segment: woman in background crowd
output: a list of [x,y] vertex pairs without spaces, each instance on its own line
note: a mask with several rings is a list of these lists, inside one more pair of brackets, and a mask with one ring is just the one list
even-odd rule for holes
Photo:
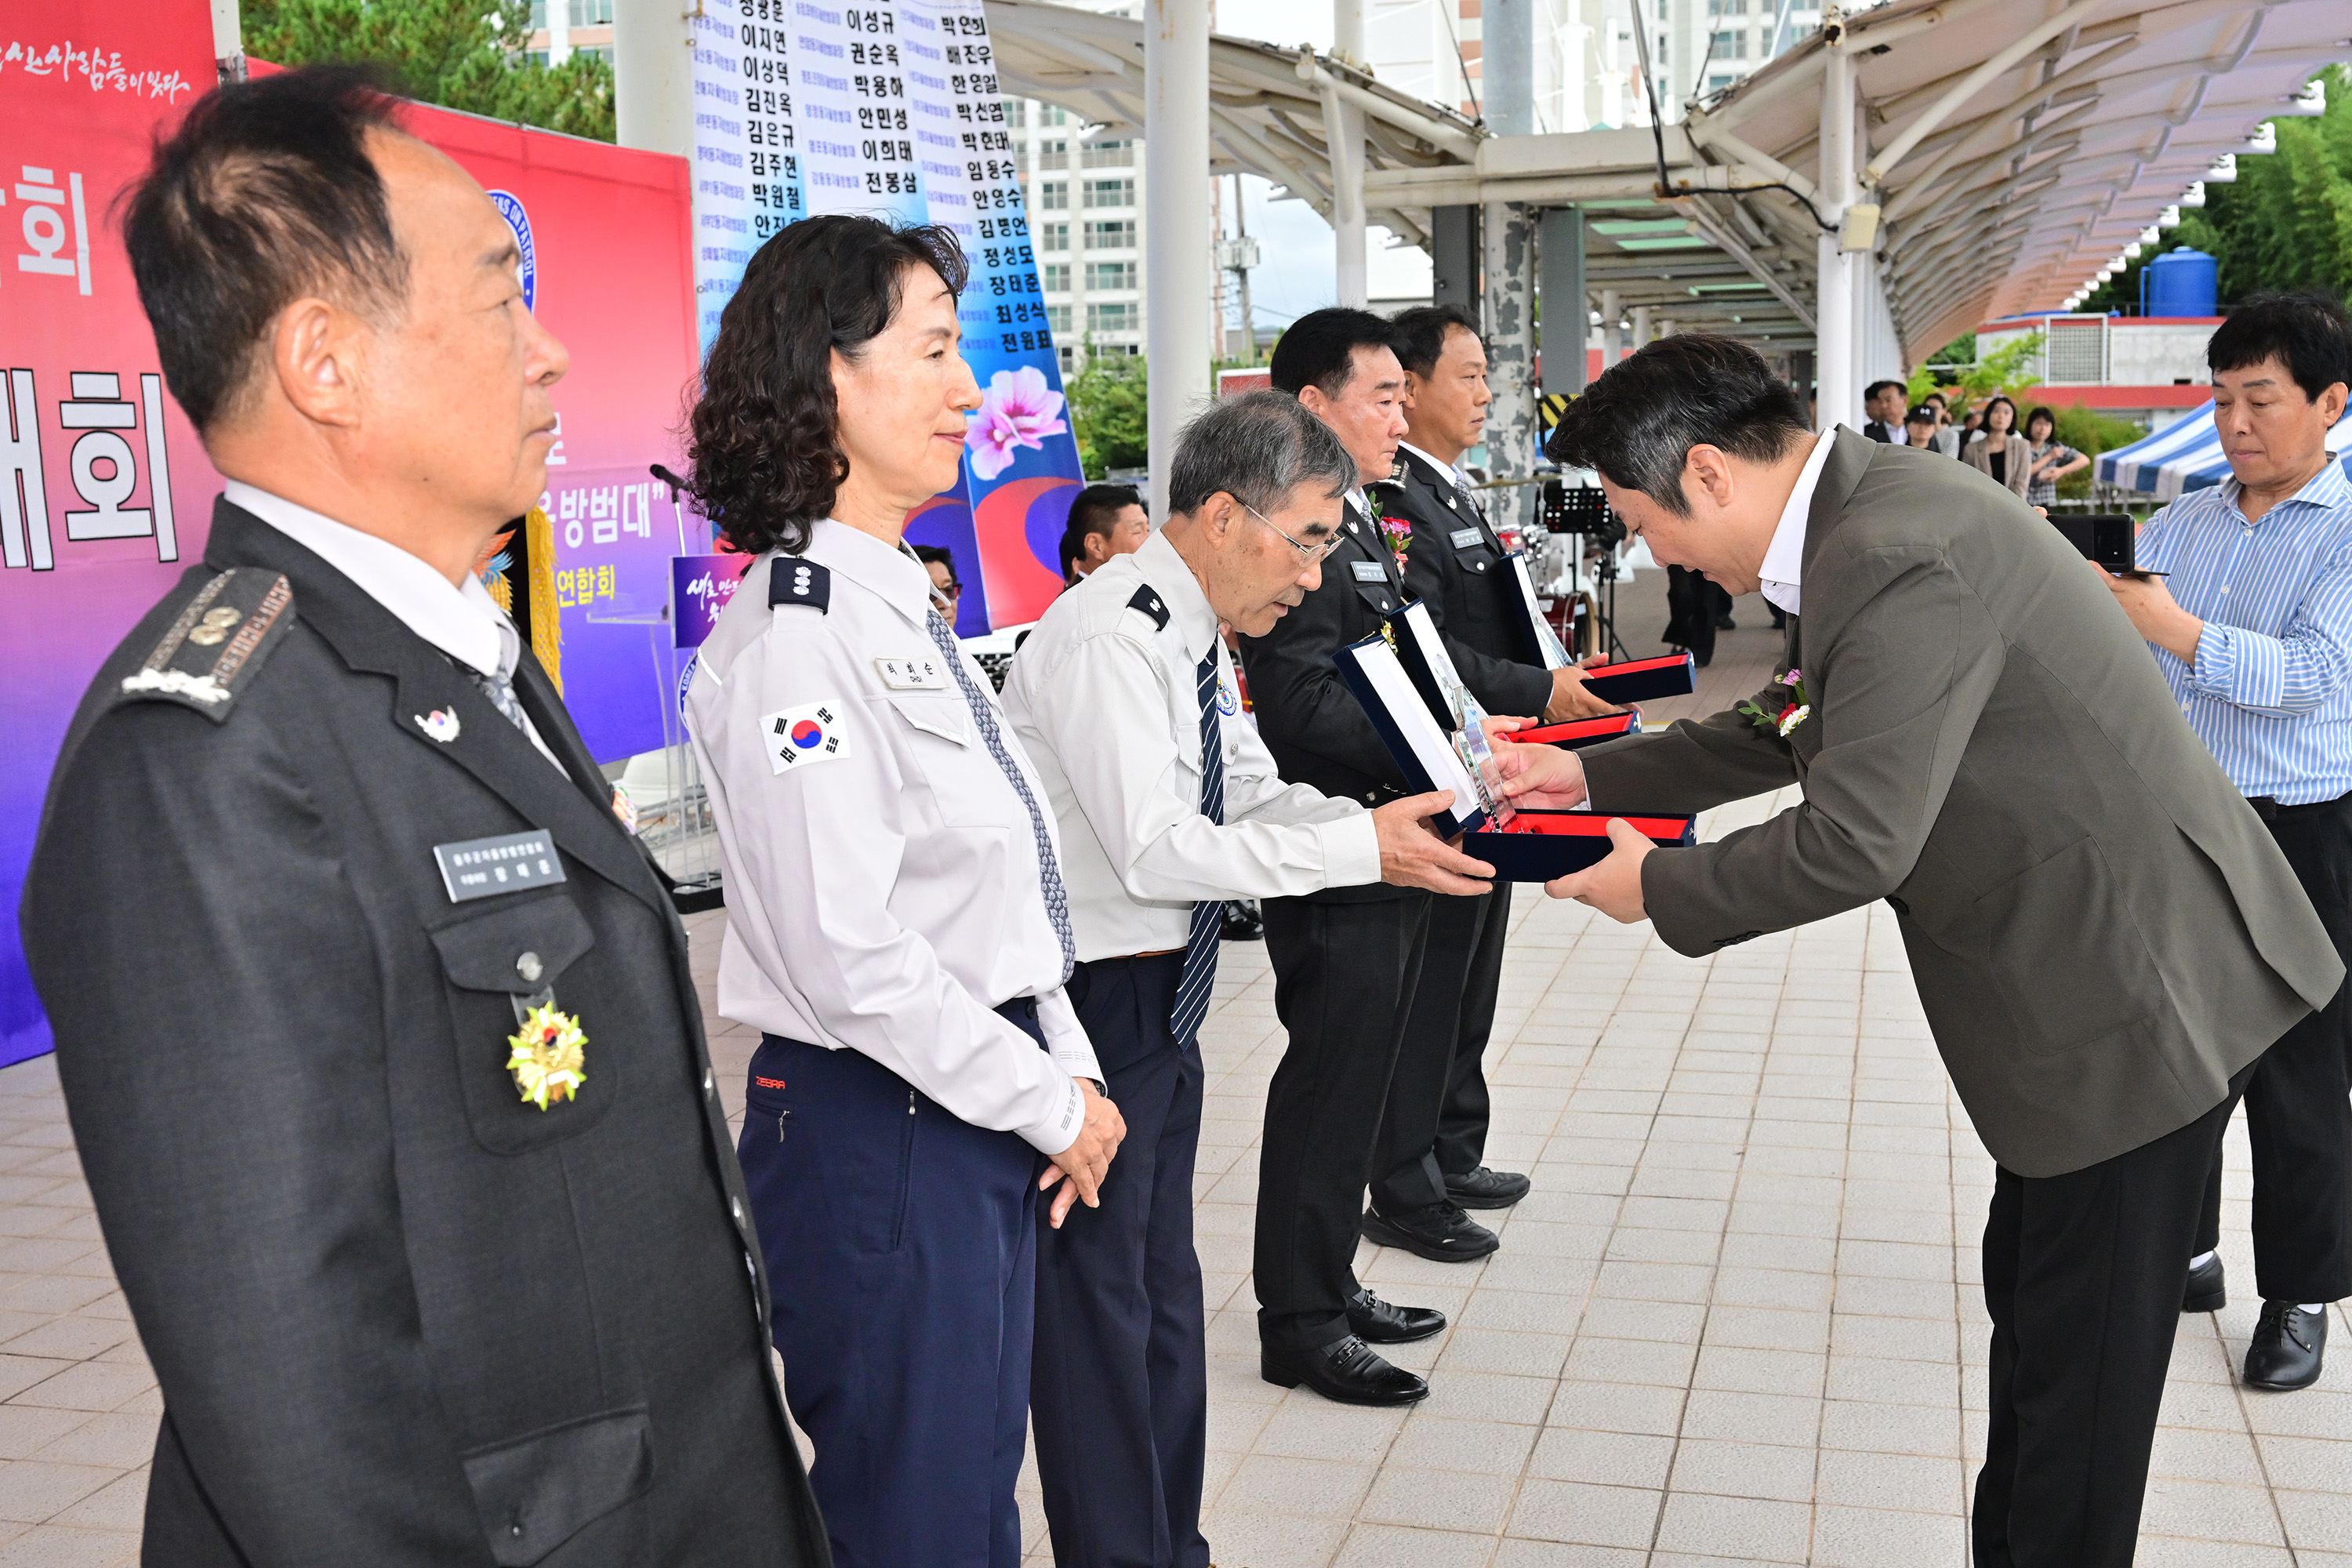
[[1996,396],[1983,405],[1981,427],[1970,437],[1962,459],[2021,497],[2027,493],[2031,468],[2030,448],[2024,436],[2016,430],[2016,407],[2007,396]]
[[2029,448],[2029,477],[2025,498],[2029,504],[2046,509],[2055,504],[2058,481],[2090,466],[2090,457],[2056,441],[2056,416],[2048,406],[2036,406],[2027,416],[2025,433]]

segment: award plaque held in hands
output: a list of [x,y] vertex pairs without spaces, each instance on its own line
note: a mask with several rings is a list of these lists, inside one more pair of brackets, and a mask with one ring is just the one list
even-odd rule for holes
[[[1451,737],[1442,728],[1387,634],[1343,647],[1335,653],[1335,662],[1414,792],[1451,790],[1454,805],[1434,820],[1447,837],[1460,834],[1463,851],[1494,866],[1498,880],[1547,881],[1596,863],[1611,852],[1606,816],[1585,811],[1517,810],[1496,792],[1494,755],[1477,719],[1484,714],[1464,689],[1460,729]],[[1693,843],[1693,816],[1664,814],[1621,816],[1663,847]]]

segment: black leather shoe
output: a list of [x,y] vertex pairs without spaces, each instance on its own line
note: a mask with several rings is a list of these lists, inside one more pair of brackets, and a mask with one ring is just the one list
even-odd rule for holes
[[1263,939],[1263,921],[1258,904],[1254,900],[1230,900],[1225,901],[1221,920],[1220,938],[1226,942],[1255,942]]
[[1318,1350],[1302,1351],[1268,1344],[1262,1347],[1262,1378],[1285,1389],[1303,1384],[1323,1397],[1342,1404],[1387,1406],[1416,1403],[1430,1392],[1424,1379],[1387,1362],[1352,1333]]
[[2202,1265],[2192,1268],[2188,1275],[2181,1310],[2185,1313],[2217,1312],[2226,1307],[2227,1296],[2223,1264],[2217,1253]]
[[1434,1261],[1466,1263],[1496,1252],[1500,1241],[1495,1233],[1473,1220],[1456,1204],[1446,1202],[1426,1205],[1394,1216],[1385,1216],[1369,1208],[1360,1220],[1361,1235],[1380,1245],[1401,1247]]
[[1418,1342],[1443,1331],[1448,1321],[1444,1314],[1433,1310],[1402,1307],[1385,1302],[1369,1289],[1361,1289],[1347,1305],[1348,1324],[1356,1336],[1371,1344],[1392,1344]]
[[1459,1207],[1471,1210],[1492,1210],[1510,1207],[1528,1194],[1532,1184],[1525,1174],[1498,1172],[1483,1165],[1465,1174],[1444,1176],[1447,1196]]
[[2309,1314],[2294,1303],[2265,1300],[2243,1366],[2244,1382],[2251,1386],[2277,1391],[2298,1390],[2311,1385],[2321,1374],[2326,1330],[2326,1310]]

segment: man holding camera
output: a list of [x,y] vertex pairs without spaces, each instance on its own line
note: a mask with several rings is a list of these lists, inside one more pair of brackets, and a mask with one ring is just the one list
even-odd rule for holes
[[[2352,953],[2352,487],[2326,437],[2345,412],[2352,371],[2352,325],[2341,306],[2316,295],[2266,295],[2241,303],[2209,342],[2215,416],[2232,477],[2168,505],[2140,533],[2136,558],[2147,571],[2101,577],[2150,647],[2183,715],[2267,826],[2342,953]],[[2262,1311],[2243,1364],[2245,1382],[2268,1390],[2303,1389],[2320,1376],[2329,1302],[2352,1294],[2352,1100],[2347,1100],[2347,1048],[2352,1048],[2352,999],[2343,992],[2280,1038],[2258,1063],[2243,1094],[2254,1169],[2252,1230]],[[2210,1174],[2182,1310],[2218,1311],[2227,1298],[2218,1243],[2221,1174],[2218,1158]]]

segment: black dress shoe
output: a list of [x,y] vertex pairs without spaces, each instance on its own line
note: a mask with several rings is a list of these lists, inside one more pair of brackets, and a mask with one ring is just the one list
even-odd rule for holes
[[1369,1289],[1360,1289],[1347,1306],[1348,1325],[1357,1337],[1371,1344],[1392,1344],[1417,1342],[1433,1336],[1444,1331],[1447,1321],[1445,1315],[1434,1310],[1403,1307],[1383,1301]]
[[2321,1374],[2326,1330],[2326,1308],[2316,1313],[2305,1312],[2295,1303],[2265,1300],[2243,1366],[2244,1382],[2251,1386],[2279,1391],[2298,1390],[2311,1385]]
[[1269,1344],[1262,1346],[1262,1378],[1285,1389],[1303,1384],[1326,1398],[1342,1404],[1385,1406],[1415,1403],[1430,1392],[1424,1379],[1387,1362],[1352,1333],[1318,1350],[1298,1350]]
[[1482,1165],[1465,1175],[1446,1174],[1444,1182],[1448,1197],[1460,1208],[1476,1210],[1508,1208],[1527,1195],[1532,1184],[1525,1174],[1498,1172]]
[[2217,1312],[2226,1307],[2227,1298],[2223,1263],[2217,1253],[2201,1265],[2192,1268],[2188,1275],[2181,1311],[2185,1313]]
[[1230,900],[1225,901],[1221,920],[1220,939],[1226,942],[1254,942],[1263,940],[1263,921],[1258,904],[1254,900]]
[[1494,1232],[1474,1221],[1456,1204],[1444,1201],[1388,1217],[1368,1208],[1360,1222],[1361,1235],[1380,1245],[1401,1247],[1434,1261],[1466,1262],[1485,1257],[1498,1249],[1499,1239]]

